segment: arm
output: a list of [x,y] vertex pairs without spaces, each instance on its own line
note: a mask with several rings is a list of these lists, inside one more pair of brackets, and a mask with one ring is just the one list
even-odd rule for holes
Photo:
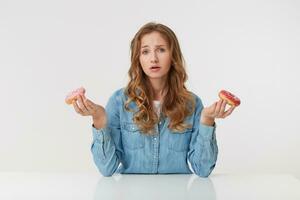
[[117,169],[120,163],[121,153],[122,155],[121,141],[120,136],[121,138],[120,127],[120,118],[119,114],[118,105],[116,102],[118,97],[114,94],[109,100],[106,106],[106,116],[107,118],[106,125],[98,125],[95,119],[92,129],[93,135],[93,139],[91,147],[91,150],[95,164],[103,176],[111,176]]
[[192,168],[197,175],[201,177],[208,177],[214,168],[216,164],[218,152],[218,148],[215,133],[216,125],[210,126],[200,122],[201,114],[203,107],[202,102],[198,96],[196,99],[196,106],[194,122],[194,126],[191,140],[188,153],[188,159],[191,164]]

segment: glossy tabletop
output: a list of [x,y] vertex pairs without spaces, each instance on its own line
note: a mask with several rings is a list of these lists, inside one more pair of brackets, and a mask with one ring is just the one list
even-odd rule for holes
[[263,199],[282,200],[300,200],[300,180],[288,174],[213,174],[208,178],[201,178],[195,175],[170,174],[166,175],[158,175],[136,174],[126,175],[116,174],[111,177],[103,177],[97,173],[40,173],[34,172],[30,173],[6,172],[0,172],[0,199],[44,199],[71,199],[98,200],[102,199],[106,200],[117,199],[127,200],[168,199],[176,200],[180,199],[188,200],[186,199],[225,200],[230,200],[241,199],[246,200],[250,199],[257,200]]

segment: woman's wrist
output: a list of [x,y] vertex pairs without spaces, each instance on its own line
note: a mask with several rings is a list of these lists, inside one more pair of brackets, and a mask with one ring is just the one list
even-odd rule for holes
[[201,117],[201,121],[200,119],[201,124],[203,124],[207,126],[213,126],[215,122],[215,118],[208,117],[202,116]]
[[93,119],[93,125],[96,129],[100,129],[105,127],[106,123],[104,122],[102,121],[104,120],[97,120]]
[[96,114],[92,116],[93,122],[94,127],[97,129],[104,128],[106,124],[106,118],[105,114],[104,116],[100,114],[96,113],[98,114]]

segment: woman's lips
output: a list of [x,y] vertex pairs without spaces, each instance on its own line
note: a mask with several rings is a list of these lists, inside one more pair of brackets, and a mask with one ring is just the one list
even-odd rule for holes
[[151,68],[150,66],[150,71],[155,72],[159,71],[161,67],[157,66],[152,66]]

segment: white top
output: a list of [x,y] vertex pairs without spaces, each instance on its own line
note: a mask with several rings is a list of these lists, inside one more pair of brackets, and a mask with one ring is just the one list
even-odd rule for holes
[[155,110],[156,110],[158,116],[160,116],[161,104],[162,103],[158,100],[154,100],[153,102]]

